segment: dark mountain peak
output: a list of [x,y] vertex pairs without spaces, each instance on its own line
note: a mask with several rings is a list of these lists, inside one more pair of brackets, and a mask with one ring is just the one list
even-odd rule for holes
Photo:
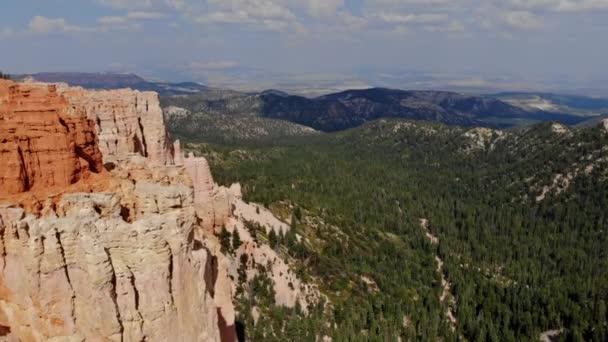
[[392,96],[402,95],[411,92],[402,90],[389,88],[375,87],[376,88],[358,89],[352,89],[326,95],[316,98],[322,100],[347,100],[355,98],[363,98],[372,100],[376,99],[380,100]]
[[[553,120],[568,124],[576,123],[582,120],[578,117],[538,111],[529,111],[512,105],[495,98],[455,93],[456,92],[426,90],[414,91],[384,88],[348,90],[315,98],[292,95],[271,89],[257,94],[237,94],[228,98],[222,98],[222,103],[215,102],[207,95],[205,100],[199,96],[195,96],[196,101],[206,101],[206,108],[215,108],[219,105],[232,108],[244,107],[247,115],[255,114],[267,118],[284,120],[303,125],[326,132],[337,131],[358,126],[367,122],[382,118],[397,118],[415,120],[437,121],[448,125],[502,127],[512,126],[520,122],[528,123],[536,121]],[[243,104],[255,104],[255,106],[243,106]]]
[[259,94],[262,95],[272,95],[282,97],[287,97],[291,95],[287,93],[276,89],[267,89],[269,90],[265,90]]

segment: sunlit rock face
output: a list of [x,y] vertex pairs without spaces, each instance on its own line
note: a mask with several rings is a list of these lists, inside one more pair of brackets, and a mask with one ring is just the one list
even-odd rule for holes
[[210,214],[200,208],[217,201],[213,193],[194,186],[192,174],[182,163],[205,164],[201,159],[174,158],[178,146],[169,142],[156,94],[128,90],[110,91],[94,91],[38,83],[22,84],[1,81],[0,86],[0,236],[0,339],[31,341],[65,340],[70,341],[96,340],[101,341],[203,341],[234,340],[234,310],[232,306],[232,287],[226,271],[208,246],[203,224],[216,225],[227,209],[207,207]]
[[15,194],[52,188],[63,188],[87,178],[91,172],[97,173],[102,171],[102,156],[97,146],[94,123],[82,115],[75,113],[66,99],[58,94],[56,85],[39,85],[17,84],[13,82],[0,80],[0,188],[3,194]]
[[160,107],[158,94],[151,92],[143,92],[126,89],[102,91],[88,91],[81,88],[70,88],[63,85],[60,90],[74,107],[84,108],[87,117],[95,122],[99,141],[99,147],[104,157],[104,162],[111,162],[131,154],[138,154],[146,157],[149,162],[158,165],[169,165],[173,163],[173,146],[166,131],[162,110]]

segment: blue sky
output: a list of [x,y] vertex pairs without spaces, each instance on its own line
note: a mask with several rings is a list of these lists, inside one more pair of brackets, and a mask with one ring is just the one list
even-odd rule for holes
[[461,75],[464,81],[484,83],[487,79],[507,79],[524,83],[528,79],[585,83],[608,80],[608,0],[248,0],[3,0],[0,9],[0,43],[3,47],[0,59],[0,69],[16,73],[40,71],[131,71],[154,77],[206,81],[241,72],[307,74],[346,74],[369,70],[381,72],[415,70],[434,75]]

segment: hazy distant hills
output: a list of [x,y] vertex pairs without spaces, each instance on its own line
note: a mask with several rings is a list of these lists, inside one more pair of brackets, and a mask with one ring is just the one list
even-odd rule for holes
[[148,81],[134,74],[108,73],[90,73],[64,72],[54,73],[46,72],[44,73],[39,73],[23,75],[14,75],[14,78],[19,79],[30,77],[38,81],[45,82],[60,82],[67,83],[73,86],[78,86],[89,89],[106,89],[129,88],[144,91],[155,91],[162,95],[180,95],[197,93],[208,88],[204,86],[193,82],[172,83],[164,82],[156,82]]
[[349,90],[313,98],[293,95],[273,89],[257,93],[249,93],[223,89],[210,88],[194,82],[173,83],[148,81],[134,74],[100,73],[38,73],[29,75],[20,75],[16,78],[32,77],[37,80],[48,82],[63,82],[92,89],[111,89],[128,87],[134,89],[156,91],[162,96],[163,107],[173,107],[167,116],[178,130],[188,136],[196,136],[203,126],[205,132],[230,132],[233,125],[241,136],[252,138],[260,136],[272,137],[308,134],[315,131],[332,132],[354,127],[381,118],[398,118],[435,121],[450,125],[499,127],[508,127],[545,121],[554,121],[570,125],[578,124],[599,115],[608,113],[608,99],[598,99],[586,97],[543,93],[502,93],[481,96],[442,91],[408,91],[384,88],[375,88],[359,90]]
[[[277,90],[269,90],[259,93],[244,93],[230,90],[208,89],[197,94],[180,96],[163,96],[162,101],[171,131],[180,136],[193,139],[203,137],[223,142],[214,132],[220,132],[232,141],[237,140],[253,140],[312,134],[316,131],[331,132],[356,127],[370,121],[382,118],[398,118],[416,120],[435,121],[450,125],[500,127],[507,127],[543,121],[555,121],[570,125],[577,124],[588,118],[582,116],[549,112],[536,109],[525,109],[489,96],[474,96],[442,91],[409,91],[381,88],[374,88],[363,90],[350,90],[314,98],[290,95]],[[304,126],[315,130],[302,130]]]
[[597,98],[573,95],[569,95],[549,93],[536,93],[510,92],[508,93],[499,93],[492,96],[515,106],[528,110],[539,110],[552,112],[556,112],[589,116],[608,114],[608,99],[602,98]]
[[528,121],[555,121],[567,124],[575,124],[583,120],[579,116],[535,110],[529,110],[518,107],[492,97],[465,95],[451,92],[437,91],[408,91],[380,88],[361,90],[349,90],[312,99],[296,96],[280,96],[270,93],[262,94],[261,97],[264,104],[261,115],[267,117],[283,119],[312,127],[324,131],[334,131],[354,127],[366,122],[381,118],[399,118],[436,121],[451,125],[505,127]]

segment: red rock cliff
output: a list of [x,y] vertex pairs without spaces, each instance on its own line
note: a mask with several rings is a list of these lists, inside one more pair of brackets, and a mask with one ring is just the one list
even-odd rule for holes
[[103,170],[102,156],[97,146],[94,123],[78,112],[75,107],[70,107],[67,100],[58,94],[55,85],[37,85],[19,84],[9,81],[0,81],[0,196],[21,193],[27,191],[40,191],[66,187],[88,177],[91,172],[96,173]]
[[235,341],[232,287],[226,264],[219,263],[213,252],[220,247],[213,235],[206,237],[199,222],[213,222],[215,216],[197,217],[199,203],[214,203],[203,196],[214,196],[211,192],[196,194],[192,179],[185,167],[174,163],[175,146],[170,144],[156,94],[129,90],[91,91],[59,85],[0,81],[0,341],[221,341]]

